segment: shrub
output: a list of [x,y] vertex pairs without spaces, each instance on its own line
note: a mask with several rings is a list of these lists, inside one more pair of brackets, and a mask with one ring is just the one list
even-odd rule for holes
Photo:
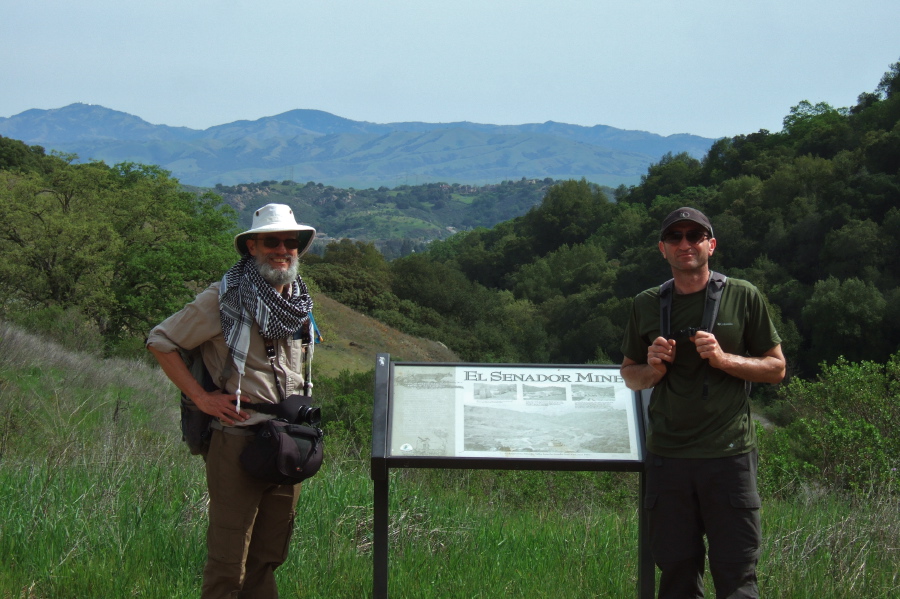
[[760,480],[765,493],[780,494],[797,489],[797,481],[805,478],[808,482],[839,490],[898,492],[896,471],[900,464],[900,404],[896,401],[900,390],[900,351],[884,365],[866,361],[854,364],[840,357],[833,365],[823,364],[821,374],[813,382],[796,378],[779,391],[781,413],[794,418],[782,429],[760,435],[762,462]]
[[354,373],[343,369],[335,378],[319,378],[315,385],[314,402],[322,407],[323,427],[329,437],[341,436],[347,438],[363,455],[371,445],[372,413],[374,386],[374,370]]

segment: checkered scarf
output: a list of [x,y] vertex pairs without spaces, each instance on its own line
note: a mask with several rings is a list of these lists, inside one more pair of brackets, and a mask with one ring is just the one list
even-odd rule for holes
[[247,255],[224,274],[219,289],[220,318],[224,337],[238,372],[243,376],[250,343],[250,333],[254,320],[259,326],[259,331],[264,339],[278,339],[290,337],[309,317],[313,303],[306,286],[300,276],[291,284],[287,299],[278,293],[258,272],[254,257]]

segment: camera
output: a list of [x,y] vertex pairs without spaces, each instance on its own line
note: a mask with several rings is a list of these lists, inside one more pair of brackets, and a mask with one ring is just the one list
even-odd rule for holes
[[312,398],[305,395],[293,394],[278,404],[263,403],[243,404],[244,408],[271,415],[292,424],[304,424],[315,427],[321,425],[321,408],[307,404]]
[[296,418],[295,423],[302,424],[307,424],[311,426],[317,426],[321,424],[321,410],[319,407],[306,405],[301,405]]

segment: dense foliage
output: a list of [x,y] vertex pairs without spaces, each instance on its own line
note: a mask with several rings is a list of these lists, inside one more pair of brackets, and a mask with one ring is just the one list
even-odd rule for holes
[[[874,92],[861,94],[858,105],[845,110],[803,101],[791,110],[778,134],[765,131],[718,140],[702,161],[685,154],[668,155],[650,168],[638,186],[617,188],[613,198],[584,180],[561,182],[548,190],[541,204],[525,214],[488,229],[479,228],[430,245],[429,251],[365,268],[348,268],[341,280],[342,289],[353,289],[353,272],[370,282],[356,306],[403,330],[439,339],[469,361],[580,363],[596,360],[622,360],[619,347],[632,296],[670,276],[656,247],[661,219],[677,206],[693,205],[711,217],[719,243],[712,268],[755,283],[770,300],[793,374],[814,375],[820,362],[839,359],[886,361],[900,341],[900,83],[900,62],[890,68]],[[337,267],[342,260],[328,248],[323,258]]]
[[842,489],[865,493],[888,490],[895,493],[900,489],[900,357],[899,351],[884,364],[867,361],[855,363],[840,358],[833,364],[826,364],[815,380],[795,379],[779,389],[779,399],[767,413],[783,426],[763,431],[760,436],[762,451],[761,485],[768,495],[792,496],[811,484],[826,489]]
[[73,156],[45,155],[41,147],[29,147],[17,141],[0,137],[0,248],[5,258],[0,264],[0,316],[53,325],[61,312],[83,320],[101,335],[107,346],[143,336],[150,327],[194,297],[199,287],[217,278],[235,260],[231,242],[238,215],[212,194],[198,195],[182,191],[177,181],[157,167],[126,163],[110,167],[102,163],[72,164]]

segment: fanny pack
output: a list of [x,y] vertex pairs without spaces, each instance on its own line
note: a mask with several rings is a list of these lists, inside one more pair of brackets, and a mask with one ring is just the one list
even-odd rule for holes
[[322,465],[324,450],[324,433],[320,427],[320,409],[307,405],[308,396],[292,395],[279,404],[242,404],[242,408],[276,415],[277,417],[261,423],[253,439],[240,455],[240,461],[245,471],[254,478],[281,485],[296,484],[315,475]]

